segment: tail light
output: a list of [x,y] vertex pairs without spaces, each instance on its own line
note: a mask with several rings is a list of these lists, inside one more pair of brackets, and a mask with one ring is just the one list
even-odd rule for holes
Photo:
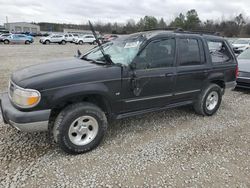
[[235,73],[236,79],[239,77],[239,70],[238,65],[237,65]]

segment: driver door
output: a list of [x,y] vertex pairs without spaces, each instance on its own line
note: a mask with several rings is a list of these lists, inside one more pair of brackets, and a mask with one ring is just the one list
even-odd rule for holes
[[124,72],[122,85],[123,89],[123,113],[134,111],[144,110],[152,108],[164,107],[170,103],[173,96],[173,91],[176,68],[175,69],[176,53],[176,40],[173,38],[166,38],[164,39],[154,40],[148,43],[148,44],[136,57],[133,62],[136,66],[133,68],[128,68],[128,70]]

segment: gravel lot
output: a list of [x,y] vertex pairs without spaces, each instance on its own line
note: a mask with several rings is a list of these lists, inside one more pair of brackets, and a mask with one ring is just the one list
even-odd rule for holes
[[[109,127],[108,133],[101,145],[95,150],[86,154],[75,156],[71,156],[64,153],[55,145],[50,143],[46,133],[38,133],[34,134],[19,132],[8,125],[4,125],[0,115],[0,187],[228,187],[250,187],[250,91],[240,90],[229,92],[225,95],[219,112],[213,117],[196,116],[191,107],[185,107],[126,119],[114,122]],[[11,72],[19,68],[38,63],[43,63],[49,60],[73,57],[78,48],[84,52],[92,46],[78,46],[71,44],[63,45],[53,45],[45,46],[37,43],[28,46],[20,45],[0,45],[0,92],[5,91]]]

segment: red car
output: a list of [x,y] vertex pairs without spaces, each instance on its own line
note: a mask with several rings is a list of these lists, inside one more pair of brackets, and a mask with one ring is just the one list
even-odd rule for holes
[[112,35],[105,35],[103,41],[103,43],[109,42],[119,37],[117,36],[119,35],[110,34]]

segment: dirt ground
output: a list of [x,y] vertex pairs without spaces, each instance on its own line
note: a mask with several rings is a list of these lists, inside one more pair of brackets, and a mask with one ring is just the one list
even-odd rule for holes
[[[113,122],[109,127],[108,133],[100,146],[96,149],[86,154],[74,156],[63,153],[55,144],[51,144],[46,133],[24,133],[16,130],[8,125],[4,125],[0,114],[0,187],[246,187],[250,187],[250,91],[244,90],[239,90],[226,93],[223,99],[222,106],[216,115],[212,117],[204,117],[196,115],[190,106],[135,117]],[[0,92],[6,91],[10,74],[19,68],[52,60],[73,57],[78,48],[83,52],[93,47],[88,45],[80,46],[71,44],[63,45],[43,45],[37,43],[30,45],[0,45]]]

